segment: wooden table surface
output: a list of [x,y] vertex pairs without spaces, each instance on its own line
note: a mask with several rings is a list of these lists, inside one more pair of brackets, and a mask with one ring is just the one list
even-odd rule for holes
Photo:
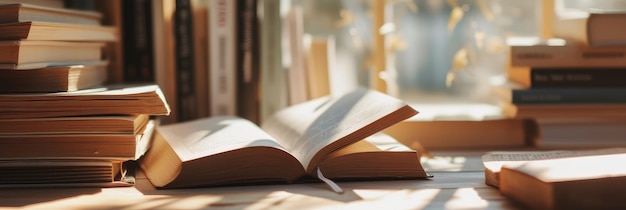
[[237,186],[231,187],[161,190],[156,190],[140,172],[137,176],[137,182],[134,187],[106,188],[31,189],[0,189],[0,208],[49,209],[213,209],[379,209],[513,209],[517,208],[494,188],[485,185],[482,163],[480,157],[484,152],[434,152],[435,157],[424,161],[424,168],[435,177],[425,180],[366,181],[337,183],[345,190],[343,194],[335,193],[322,183],[315,183],[283,185]]

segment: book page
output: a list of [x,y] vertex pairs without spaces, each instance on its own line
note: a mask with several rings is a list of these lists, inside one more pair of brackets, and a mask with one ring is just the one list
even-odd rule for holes
[[[416,114],[415,110],[410,109],[404,102],[379,92],[362,88],[339,97],[328,96],[296,105],[280,111],[263,123],[262,128],[272,135],[294,155],[310,171],[313,158],[322,157],[335,150],[350,143],[356,142],[393,124]],[[412,111],[397,119],[391,119],[387,121],[381,122],[379,120],[403,108],[407,107]],[[365,126],[375,126],[366,130]],[[317,154],[324,149],[324,154]],[[380,125],[375,122],[379,121]]]
[[186,161],[225,152],[242,148],[259,146],[276,148],[280,150],[285,150],[279,143],[256,125],[249,121],[241,118],[228,116],[219,116],[170,125],[158,127],[158,131],[171,146],[180,157],[182,161]]
[[611,148],[607,149],[587,150],[566,150],[544,151],[515,151],[507,152],[503,151],[499,152],[494,152],[487,154],[481,157],[486,168],[495,172],[500,171],[500,168],[505,164],[513,164],[517,163],[520,165],[528,161],[556,159],[587,156],[600,155],[613,154],[626,153],[626,148]]

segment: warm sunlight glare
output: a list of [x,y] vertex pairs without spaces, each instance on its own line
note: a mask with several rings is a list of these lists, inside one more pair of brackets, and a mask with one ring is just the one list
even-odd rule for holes
[[421,161],[424,167],[429,169],[427,170],[444,171],[461,171],[468,160],[464,157],[458,156],[435,156],[437,157],[430,158],[426,157],[422,157]]
[[482,209],[488,207],[488,201],[482,199],[476,190],[472,188],[461,188],[457,189],[452,198],[447,201],[445,205],[445,209],[457,209],[461,208],[466,209]]

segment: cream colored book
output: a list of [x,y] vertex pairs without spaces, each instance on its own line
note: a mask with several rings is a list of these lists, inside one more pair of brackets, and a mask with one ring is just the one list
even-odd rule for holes
[[99,25],[102,18],[102,14],[92,11],[85,11],[44,6],[20,3],[18,4],[13,4],[1,5],[3,1],[0,1],[0,23],[11,23],[20,22],[41,21],[46,22],[69,23],[91,25]]
[[50,92],[73,91],[96,87],[104,84],[107,78],[107,62],[98,62],[78,65],[56,66],[47,67],[35,69],[25,69],[21,70],[15,69],[0,69],[0,93],[16,93],[39,92]]
[[626,160],[626,155],[624,151],[617,153],[609,151],[599,151],[595,154],[563,158],[531,161],[521,164],[510,165],[505,163],[500,174],[500,192],[506,197],[530,209],[626,209],[626,203],[622,197],[626,192],[626,169],[623,165]]
[[260,126],[242,118],[226,116],[207,118],[159,127],[150,148],[139,163],[151,183],[158,187],[171,188],[259,183],[290,183],[317,178],[323,180],[403,178],[428,178],[419,161],[419,154],[414,150],[390,151],[363,140],[391,125],[415,115],[416,111],[402,101],[372,90],[360,89],[341,96],[329,96],[291,106],[279,111]]
[[44,68],[54,66],[59,66],[101,62],[102,56],[102,49],[105,43],[97,42],[75,42],[53,41],[0,41],[0,69],[10,69],[19,70]]
[[0,135],[0,159],[10,159],[14,160],[25,159],[44,159],[48,158],[67,159],[97,159],[118,160],[122,161],[129,160],[136,160],[144,154],[147,146],[146,142],[151,137],[155,127],[155,123],[151,120],[136,134],[132,133],[122,134],[100,133],[58,134],[28,134]]
[[111,134],[139,134],[149,121],[149,115],[143,114],[138,115],[119,115],[87,116],[65,117],[32,118],[22,119],[0,119],[0,136],[7,135],[40,134],[83,134],[88,133]]
[[101,115],[132,114],[167,115],[170,113],[170,109],[158,85],[136,85],[126,84],[124,85],[113,85],[82,90],[69,92],[47,93],[11,94],[0,94],[0,119],[15,119],[72,116]]
[[485,171],[485,183],[494,187],[499,187],[500,183],[500,174],[502,167],[506,165],[509,167],[519,166],[527,163],[540,160],[561,159],[563,158],[578,157],[606,154],[613,154],[626,153],[626,148],[610,148],[608,149],[580,150],[561,150],[539,151],[497,151],[491,152],[482,156],[482,159]]
[[94,41],[111,42],[119,40],[118,33],[114,27],[64,23],[44,22],[32,22],[21,22],[0,24],[0,40],[21,40],[44,41]]

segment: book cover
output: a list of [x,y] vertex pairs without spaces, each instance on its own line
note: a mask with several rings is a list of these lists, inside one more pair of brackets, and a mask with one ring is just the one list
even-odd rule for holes
[[176,86],[177,97],[175,103],[177,103],[178,121],[185,121],[197,118],[197,100],[195,79],[194,44],[193,14],[190,0],[176,0],[176,9],[174,13],[175,40]]
[[510,80],[526,87],[535,88],[572,87],[626,87],[626,83],[621,78],[626,77],[626,69],[622,67],[565,67],[543,68],[514,67],[507,70],[507,75]]
[[[45,5],[39,5],[31,4],[27,1],[21,1],[21,3],[0,5],[0,23],[9,23],[22,22],[39,21],[63,23],[69,23],[91,25],[99,25],[102,18],[102,14],[98,12],[92,11],[75,10],[71,9],[65,9],[61,7],[57,7]],[[5,3],[6,1],[0,3],[1,4]],[[48,2],[54,2],[53,0]]]
[[237,99],[238,103],[237,110],[238,115],[257,124],[260,124],[260,96],[261,92],[260,87],[260,61],[259,48],[260,46],[259,19],[257,15],[257,0],[239,0],[237,3],[237,30],[239,33],[236,50],[237,58]]
[[516,104],[606,104],[615,103],[617,104],[626,102],[626,87],[616,87],[612,88],[598,87],[571,87],[539,88],[527,88],[511,85],[507,86],[503,86],[495,87],[494,89],[504,102]]
[[593,68],[610,67],[622,67],[626,66],[626,47],[622,46],[614,46],[596,47],[582,46],[574,42],[562,39],[549,39],[545,40],[539,39],[515,38],[511,38],[506,41],[509,48],[509,57],[510,65],[514,67],[552,68],[574,68],[589,67]]
[[626,21],[626,12],[622,11],[595,10],[590,12],[573,10],[565,10],[556,12],[552,29],[554,37],[559,37],[571,40],[585,45],[594,47],[609,46],[626,46],[626,30],[616,26]]

